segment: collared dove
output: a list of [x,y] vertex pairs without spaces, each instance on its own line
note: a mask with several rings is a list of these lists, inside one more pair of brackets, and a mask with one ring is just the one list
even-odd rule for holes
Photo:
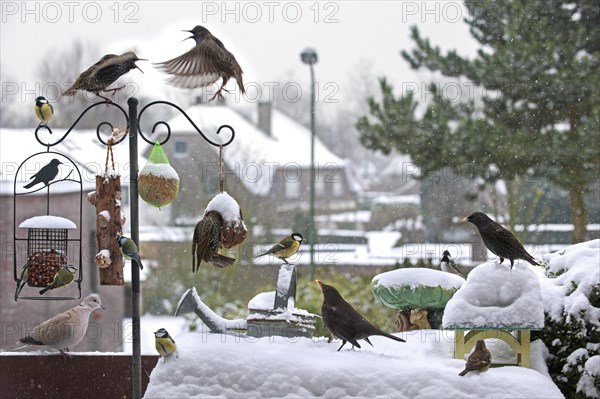
[[101,303],[100,297],[96,294],[91,294],[83,299],[81,304],[55,316],[35,327],[32,333],[20,339],[18,342],[26,344],[14,349],[20,349],[32,345],[43,345],[59,350],[65,357],[70,348],[79,343],[85,335],[88,327],[90,314],[95,310],[100,308],[104,309]]

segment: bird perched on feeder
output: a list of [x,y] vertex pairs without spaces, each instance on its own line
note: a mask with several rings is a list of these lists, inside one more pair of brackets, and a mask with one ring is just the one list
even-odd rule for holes
[[455,273],[456,273],[462,276],[462,274],[451,257],[451,256],[448,250],[443,251],[443,256],[440,262],[440,269],[445,272],[454,274]]
[[212,210],[205,213],[203,219],[199,221],[195,227],[193,238],[192,247],[193,273],[198,270],[202,261],[209,262],[215,266],[221,268],[229,266],[235,263],[235,259],[218,254],[219,249],[222,248],[222,238],[223,220],[221,214],[217,211]]
[[484,372],[488,370],[491,364],[492,358],[491,353],[486,347],[484,340],[477,340],[474,352],[468,357],[465,369],[458,376],[463,376],[472,371]]
[[52,159],[49,163],[40,169],[36,174],[31,177],[32,181],[23,187],[27,189],[43,182],[45,186],[48,186],[50,182],[58,175],[59,171],[59,165],[63,164],[57,159]]
[[104,308],[101,303],[100,297],[96,294],[91,294],[83,299],[83,301],[77,306],[57,315],[42,323],[36,326],[31,334],[24,337],[19,340],[23,345],[14,349],[20,349],[32,345],[41,345],[50,347],[59,351],[63,356],[68,357],[69,348],[74,346],[82,340],[86,333],[88,326],[90,314],[97,309]]
[[172,356],[173,352],[178,359],[178,355],[177,346],[174,340],[164,328],[161,328],[154,333],[155,337],[155,347],[158,352],[163,359],[163,362],[166,362],[166,357]]
[[510,260],[510,269],[514,268],[514,259],[522,259],[533,265],[539,266],[540,264],[536,262],[534,258],[529,254],[518,240],[512,233],[490,218],[485,214],[481,212],[475,212],[469,216],[461,219],[460,218],[459,223],[470,222],[476,226],[486,247],[493,253],[500,258],[500,265],[505,258]]
[[263,253],[256,256],[255,259],[268,254],[272,254],[276,257],[282,260],[287,264],[289,264],[286,258],[289,258],[296,254],[300,247],[300,245],[303,240],[303,236],[299,233],[294,233],[284,238],[278,243],[273,246],[267,251]]
[[127,237],[121,235],[117,235],[116,240],[119,246],[121,252],[126,258],[134,260],[141,270],[143,267],[139,254],[138,246],[136,244],[133,240]]
[[48,122],[52,119],[53,115],[53,107],[44,96],[39,96],[35,99],[35,103],[34,110],[36,115],[40,121],[40,126],[46,126]]
[[143,72],[135,63],[138,61],[145,61],[145,59],[141,59],[133,52],[130,51],[120,55],[110,54],[104,56],[96,63],[80,74],[71,87],[62,94],[66,96],[73,96],[80,90],[93,93],[107,101],[112,102],[111,100],[99,94],[101,92],[112,92],[112,97],[118,91],[124,88],[125,86],[109,89],[107,88],[120,77],[135,68]]
[[54,275],[52,283],[38,292],[41,296],[48,291],[58,288],[66,287],[68,285],[73,282],[75,274],[77,271],[77,269],[71,265],[67,265],[66,267],[61,267],[58,272]]
[[236,80],[241,93],[245,94],[242,77],[243,71],[232,53],[227,50],[221,41],[209,32],[205,27],[199,25],[188,31],[193,35],[183,40],[194,39],[196,43],[195,47],[182,55],[167,61],[155,64],[171,76],[170,83],[175,86],[188,89],[206,87],[216,82],[219,78],[223,79],[221,87],[211,99],[211,101],[216,97],[223,98],[221,91],[230,92],[224,88],[228,80],[232,77]]
[[373,346],[368,337],[375,335],[383,336],[401,342],[406,342],[405,340],[383,331],[373,325],[369,322],[345,300],[337,290],[333,286],[325,284],[318,280],[316,280],[323,292],[324,299],[322,307],[322,316],[324,324],[331,333],[342,340],[342,345],[338,348],[338,352],[348,342],[357,347],[361,348],[360,344],[356,341],[363,339]]
[[17,299],[20,293],[27,282],[28,278],[28,272],[29,266],[26,262],[26,264],[22,266],[21,273],[19,278],[17,281],[17,285],[15,293],[14,300],[17,301]]

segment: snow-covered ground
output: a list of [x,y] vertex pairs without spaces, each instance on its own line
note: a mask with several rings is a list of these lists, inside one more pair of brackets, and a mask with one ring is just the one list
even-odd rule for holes
[[[485,373],[459,377],[458,373],[463,370],[466,361],[453,359],[453,333],[449,331],[424,330],[401,334],[408,342],[401,343],[382,337],[371,337],[374,347],[364,345],[362,350],[349,349],[336,352],[340,343],[304,338],[291,339],[279,337],[258,339],[231,335],[187,333],[174,337],[178,346],[179,358],[172,357],[159,361],[151,375],[145,398],[229,398],[236,397],[253,398],[257,397],[300,398],[314,397],[337,398],[359,397],[400,398],[563,398],[562,394],[545,373],[545,364],[542,357],[542,346],[532,344],[532,364],[541,371],[514,366],[494,368]],[[498,348],[491,344],[491,350],[498,353]]]

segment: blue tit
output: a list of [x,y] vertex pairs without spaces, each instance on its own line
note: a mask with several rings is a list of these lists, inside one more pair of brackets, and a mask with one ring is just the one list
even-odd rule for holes
[[283,239],[278,243],[271,247],[268,251],[258,255],[254,258],[257,258],[268,254],[272,254],[276,257],[282,260],[287,264],[289,264],[286,259],[292,256],[297,252],[300,247],[300,245],[303,240],[303,236],[299,233],[294,233],[289,236]]
[[40,96],[35,99],[36,105],[35,103],[34,110],[36,115],[40,121],[40,125],[46,126],[48,122],[52,119],[53,115],[53,107],[44,96]]
[[66,286],[73,282],[75,274],[77,269],[71,265],[61,268],[54,276],[52,283],[48,286],[39,291],[40,296],[49,290],[52,290],[56,288],[61,288]]
[[19,279],[17,281],[17,287],[15,293],[14,300],[17,301],[17,299],[20,293],[27,282],[28,278],[28,270],[29,264],[24,264],[26,265],[23,265]]
[[177,346],[174,340],[164,328],[161,328],[154,333],[155,337],[155,345],[156,349],[165,362],[166,358],[174,353],[177,358],[178,358]]
[[127,258],[132,259],[136,262],[140,269],[144,269],[142,263],[138,253],[138,247],[135,242],[131,239],[125,236],[117,235],[116,240],[118,244],[122,254]]

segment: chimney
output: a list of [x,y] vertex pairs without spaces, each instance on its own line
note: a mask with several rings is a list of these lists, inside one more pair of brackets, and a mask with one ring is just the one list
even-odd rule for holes
[[258,127],[264,132],[271,137],[271,122],[272,102],[258,102]]

